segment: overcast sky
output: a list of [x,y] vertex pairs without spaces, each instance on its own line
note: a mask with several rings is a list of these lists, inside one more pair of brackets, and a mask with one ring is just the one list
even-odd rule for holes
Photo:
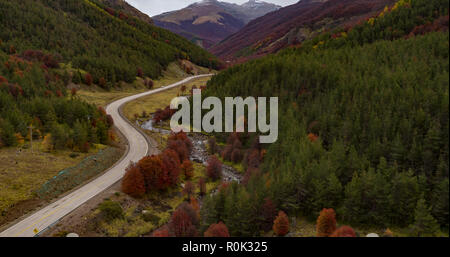
[[[202,0],[125,0],[130,4],[136,8],[150,16],[154,16],[166,12],[181,9],[195,2],[198,2]],[[293,4],[299,1],[297,0],[265,0],[263,1],[277,4],[281,6],[285,6]],[[221,1],[233,3],[241,4],[249,0],[219,0]]]

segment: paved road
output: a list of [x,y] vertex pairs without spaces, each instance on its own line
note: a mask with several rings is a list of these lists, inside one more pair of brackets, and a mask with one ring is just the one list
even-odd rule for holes
[[28,216],[0,233],[0,237],[32,237],[44,230],[51,225],[56,223],[62,218],[93,197],[106,189],[121,179],[125,172],[125,168],[129,165],[130,161],[136,162],[146,155],[149,151],[149,147],[143,135],[119,115],[119,108],[125,103],[136,99],[140,97],[160,92],[180,85],[187,82],[192,79],[201,77],[210,76],[210,74],[189,77],[166,87],[156,89],[135,95],[123,98],[112,103],[107,106],[106,112],[112,116],[116,126],[124,135],[128,141],[128,151],[124,157],[106,172],[102,175],[94,180],[56,201]]

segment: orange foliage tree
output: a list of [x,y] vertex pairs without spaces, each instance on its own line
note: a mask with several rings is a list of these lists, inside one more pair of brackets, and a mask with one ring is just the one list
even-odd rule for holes
[[138,198],[143,196],[144,195],[146,191],[144,177],[139,167],[136,163],[133,163],[127,168],[126,173],[122,181],[122,191],[130,196]]
[[221,221],[219,223],[215,224],[211,224],[208,229],[204,232],[204,237],[230,237],[230,235],[228,229],[225,224]]
[[163,174],[162,166],[163,164],[161,159],[160,156],[154,155],[150,156],[147,156],[141,159],[138,163],[139,167],[140,167],[144,177],[146,187],[146,191],[149,192],[153,190],[160,190],[165,189],[165,186],[160,183],[161,179],[160,179]]
[[330,237],[356,237],[356,234],[354,230],[349,226],[341,226],[330,235]]
[[334,209],[330,208],[329,209],[325,208],[320,212],[320,214],[317,220],[316,229],[316,233],[317,237],[327,237],[331,235],[336,229],[336,220],[335,216],[336,216]]
[[286,235],[289,231],[289,220],[287,215],[283,211],[279,211],[278,215],[275,219],[274,221],[273,228],[274,231],[277,236],[282,236]]
[[183,173],[186,179],[190,179],[192,178],[194,174],[193,172],[194,170],[192,162],[189,160],[184,160],[181,166],[181,170]]

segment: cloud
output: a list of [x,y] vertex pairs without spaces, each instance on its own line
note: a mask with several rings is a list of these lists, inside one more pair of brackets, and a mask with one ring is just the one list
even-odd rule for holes
[[[144,13],[150,16],[154,16],[166,12],[181,9],[193,3],[201,1],[199,0],[125,0],[130,4]],[[264,0],[267,2],[274,3],[283,6],[291,5],[299,1],[297,0]],[[241,4],[249,0],[221,0],[227,2]]]

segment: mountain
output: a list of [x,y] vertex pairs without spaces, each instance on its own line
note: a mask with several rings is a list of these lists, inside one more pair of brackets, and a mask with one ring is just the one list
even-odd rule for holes
[[382,10],[385,6],[393,3],[393,0],[302,0],[297,3],[267,14],[250,22],[243,28],[210,49],[211,52],[225,60],[246,59],[252,58],[274,52],[289,45],[296,44],[305,40],[313,37],[319,33],[340,26],[354,24],[361,20],[365,19]]
[[280,6],[260,1],[252,0],[241,5],[213,0],[203,0],[203,1],[192,4],[180,10],[164,13],[153,17],[155,25],[170,30],[191,40],[203,47],[207,48],[236,32],[243,27],[250,21],[267,13],[277,10]]

